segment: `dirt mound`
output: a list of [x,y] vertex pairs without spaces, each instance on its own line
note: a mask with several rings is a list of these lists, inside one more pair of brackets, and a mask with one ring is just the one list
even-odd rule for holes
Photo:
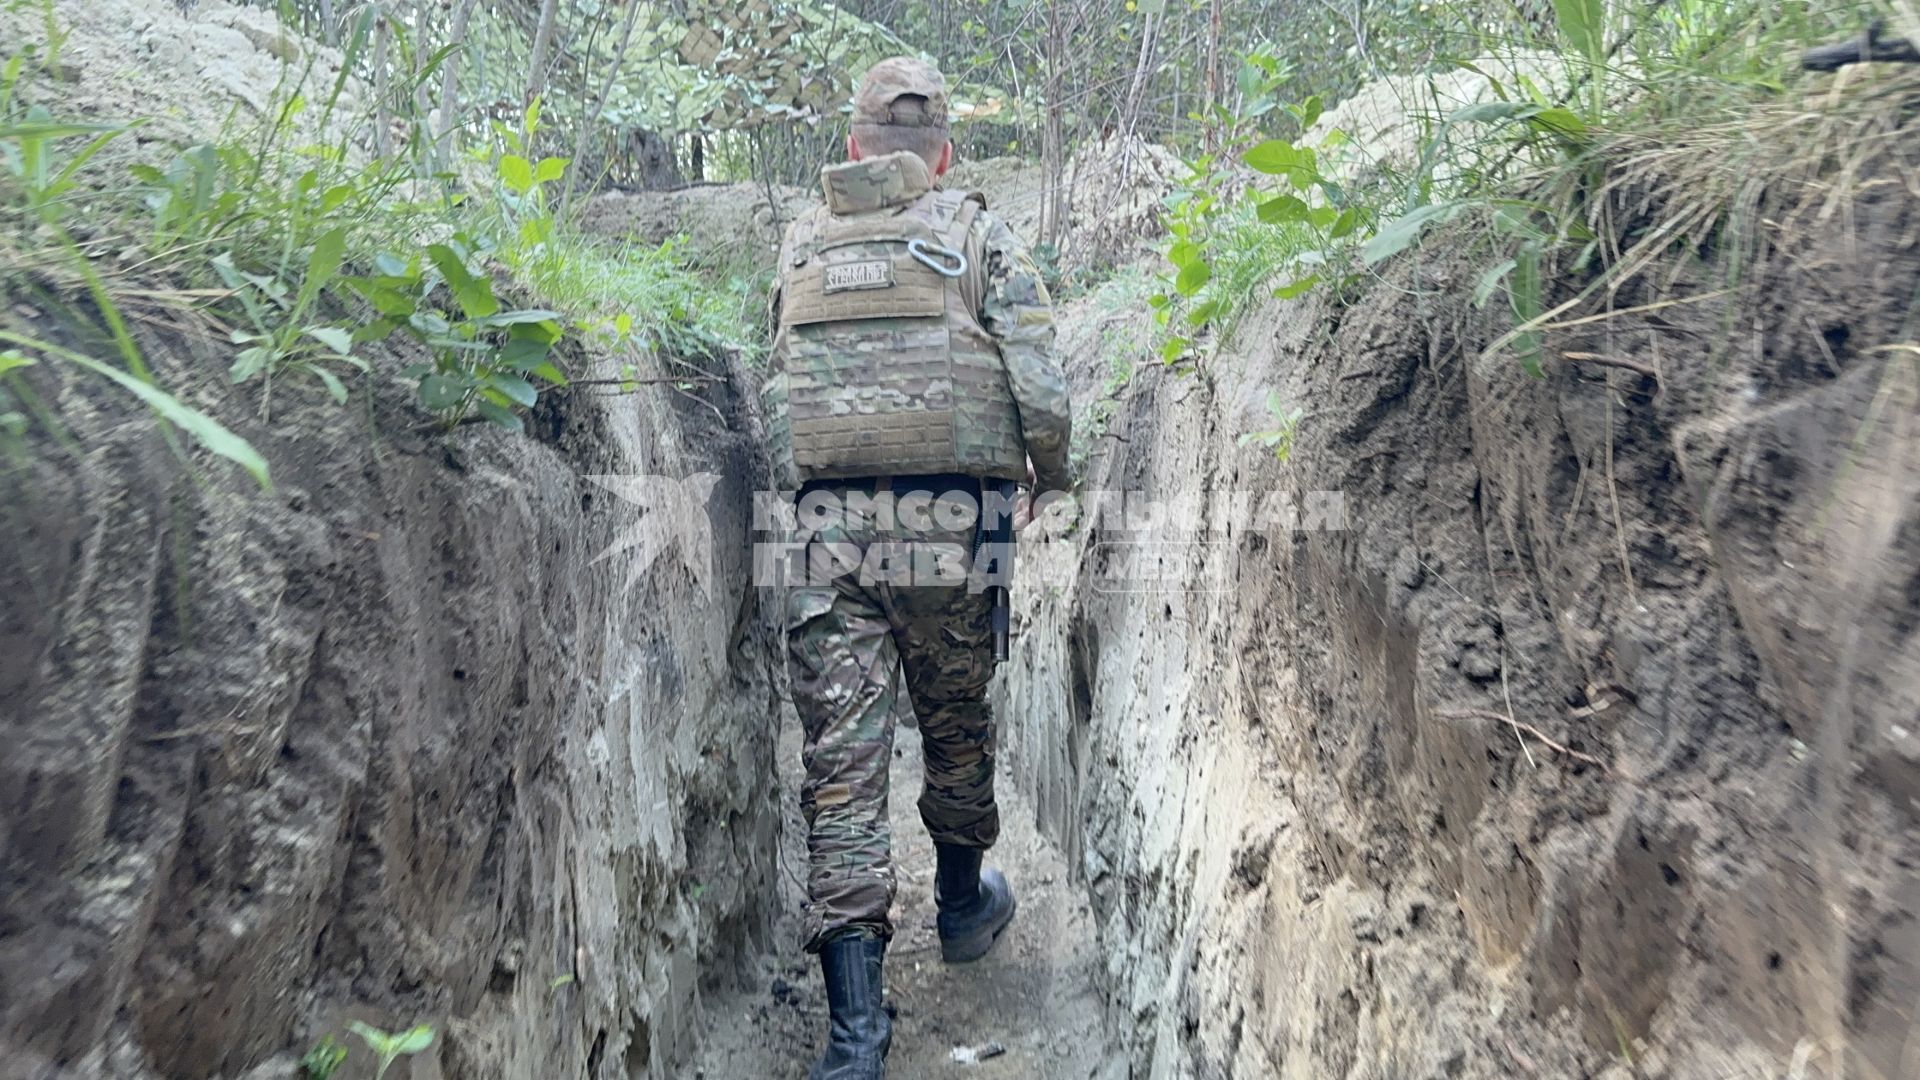
[[[222,131],[231,120],[255,124],[288,99],[304,73],[306,97],[313,105],[295,120],[310,136],[322,102],[338,77],[341,53],[284,28],[270,10],[211,0],[190,6],[185,14],[177,4],[126,0],[93,0],[87,3],[60,3],[56,21],[68,34],[58,52],[64,82],[49,85],[28,83],[22,93],[62,118],[119,123],[148,119],[137,139],[189,146]],[[45,41],[38,4],[0,7],[0,57],[31,41]],[[366,92],[357,78],[345,82],[338,112],[358,116]]]
[[[1062,179],[1066,224],[1061,237],[1059,259],[1074,265],[1109,265],[1133,261],[1164,235],[1165,199],[1186,179],[1186,166],[1167,148],[1138,139],[1122,140],[1115,136],[1077,150],[1069,161]],[[999,158],[957,164],[947,186],[978,190],[986,195],[989,207],[1004,217],[1030,243],[1040,243],[1047,179],[1040,165],[1023,159]]]
[[[1346,137],[1343,144],[1324,152],[1323,170],[1348,182],[1386,169],[1405,174],[1414,168],[1441,121],[1465,106],[1489,100],[1524,98],[1527,85],[1549,94],[1568,80],[1567,60],[1555,54],[1523,54],[1501,57],[1483,57],[1441,73],[1397,76],[1373,80],[1345,101],[1326,111],[1301,140],[1305,145],[1324,146],[1335,131]],[[1447,180],[1451,164],[1445,159],[1436,163],[1435,179]]]
[[681,234],[687,238],[687,252],[709,265],[738,265],[764,270],[772,268],[787,225],[819,201],[812,193],[785,185],[701,184],[669,192],[606,192],[595,195],[584,207],[581,227],[592,234],[627,239],[653,247]]

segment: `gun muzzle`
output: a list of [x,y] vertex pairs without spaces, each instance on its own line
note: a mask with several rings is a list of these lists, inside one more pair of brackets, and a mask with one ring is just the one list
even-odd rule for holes
[[993,657],[995,665],[1006,662],[1010,655],[1010,606],[1009,589],[1002,587],[996,587],[992,615]]

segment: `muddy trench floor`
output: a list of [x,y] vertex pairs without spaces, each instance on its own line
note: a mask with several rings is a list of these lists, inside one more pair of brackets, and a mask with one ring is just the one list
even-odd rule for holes
[[[949,1077],[988,1080],[1100,1080],[1126,1074],[1108,1039],[1095,977],[1101,962],[1090,912],[1057,849],[1037,832],[1033,814],[1003,772],[997,795],[1002,811],[1002,836],[986,861],[1008,873],[1020,905],[1014,922],[989,956],[976,964],[948,966],[939,959],[933,899],[934,853],[915,806],[922,778],[919,733],[901,727],[895,739],[889,810],[897,883],[894,939],[888,951],[885,975],[887,999],[895,1014],[889,1080]],[[827,1016],[818,964],[800,949],[797,926],[805,864],[804,828],[799,818],[800,736],[790,714],[781,737],[780,764],[784,817],[781,856],[781,918],[773,953],[757,958],[754,985],[708,1002],[702,1050],[687,1076],[707,1080],[802,1080],[824,1044]],[[969,1064],[955,1058],[991,1045],[1004,1051]]]

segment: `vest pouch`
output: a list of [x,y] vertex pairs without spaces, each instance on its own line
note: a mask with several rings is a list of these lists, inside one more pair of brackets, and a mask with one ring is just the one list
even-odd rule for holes
[[951,333],[946,316],[949,292],[946,279],[908,254],[907,241],[915,237],[895,226],[891,236],[863,236],[824,245],[788,276],[781,313],[794,462],[804,480],[924,473],[950,469],[955,458],[954,393]]

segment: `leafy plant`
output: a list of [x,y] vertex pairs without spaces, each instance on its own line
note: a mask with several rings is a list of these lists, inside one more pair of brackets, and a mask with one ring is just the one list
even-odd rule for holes
[[[1321,165],[1321,153],[1343,145],[1346,137],[1336,130],[1315,144],[1278,138],[1262,139],[1238,153],[1241,162],[1256,173],[1278,179],[1277,189],[1250,189],[1243,199],[1235,194],[1244,174],[1209,154],[1190,162],[1188,184],[1171,202],[1166,258],[1173,269],[1166,291],[1150,299],[1161,326],[1172,328],[1177,314],[1183,326],[1162,343],[1162,361],[1173,362],[1192,351],[1196,335],[1210,327],[1225,330],[1253,296],[1288,269],[1295,275],[1270,293],[1281,298],[1299,297],[1330,278],[1344,283],[1351,275],[1340,268],[1350,248],[1367,237],[1377,216],[1372,208],[1356,201]],[[1312,129],[1323,113],[1323,102],[1316,95],[1303,103],[1276,106],[1304,131]],[[1257,92],[1240,100],[1259,115],[1273,111],[1272,93],[1280,80],[1277,75],[1253,86]],[[1223,113],[1226,134],[1244,130],[1244,117]]]
[[317,378],[336,402],[344,403],[348,395],[344,385],[322,362],[334,359],[367,371],[367,363],[352,356],[353,338],[349,330],[307,322],[315,301],[340,272],[346,241],[345,230],[337,228],[322,235],[313,246],[297,287],[292,288],[272,275],[246,272],[235,265],[230,254],[215,257],[210,263],[233,292],[252,325],[253,331],[233,330],[230,342],[241,347],[230,366],[230,377],[236,384],[262,374],[270,380],[273,372],[292,366]]
[[[474,257],[473,240],[462,234],[442,244],[433,244],[406,262],[388,254],[376,258],[377,274],[345,279],[345,284],[363,296],[380,317],[353,334],[355,344],[381,340],[396,331],[404,331],[430,350],[432,362],[408,367],[401,374],[417,380],[419,403],[453,426],[475,410],[489,422],[516,432],[525,428],[514,407],[532,407],[539,393],[532,379],[563,386],[567,379],[551,359],[552,348],[562,337],[559,312],[535,309],[506,310],[495,294],[492,277],[468,268]],[[434,296],[443,288],[452,296],[453,311],[435,302]]]
[[347,1059],[348,1051],[333,1035],[326,1035],[300,1059],[300,1067],[308,1080],[330,1080]]
[[378,1060],[374,1080],[382,1080],[392,1064],[401,1057],[416,1054],[430,1047],[435,1037],[434,1029],[427,1025],[418,1025],[406,1031],[391,1034],[358,1021],[351,1021],[348,1028],[372,1049]]
[[1268,392],[1265,402],[1266,407],[1276,422],[1275,428],[1262,431],[1243,433],[1237,441],[1240,446],[1259,445],[1269,448],[1277,460],[1284,462],[1289,459],[1298,424],[1305,412],[1299,407],[1286,408],[1277,390]]
[[[18,121],[0,121],[0,162],[23,189],[27,209],[49,224],[58,218],[61,200],[76,188],[80,169],[112,141],[138,125],[117,126],[56,121],[45,107],[34,105]],[[56,154],[56,146],[64,140],[85,135],[93,136],[82,148],[63,160]],[[8,67],[16,66],[22,57],[15,56]]]

